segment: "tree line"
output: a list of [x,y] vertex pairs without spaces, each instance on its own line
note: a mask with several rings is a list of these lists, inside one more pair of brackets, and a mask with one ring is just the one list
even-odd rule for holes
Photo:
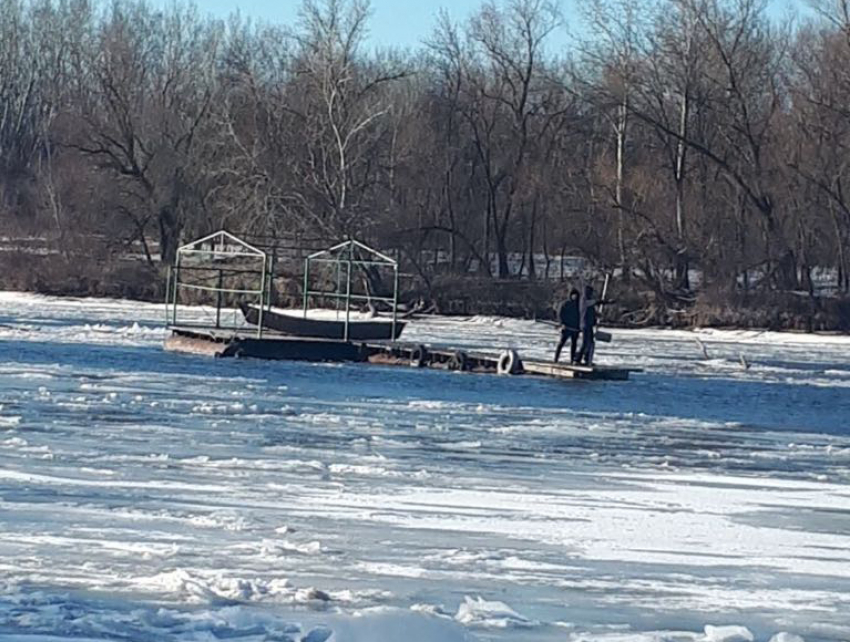
[[808,291],[814,297],[819,283],[846,294],[850,287],[850,0],[815,0],[816,17],[801,24],[771,21],[762,0],[583,0],[583,27],[566,36],[567,17],[549,0],[487,0],[466,21],[439,14],[429,37],[415,48],[381,50],[368,46],[370,8],[366,0],[305,0],[295,24],[255,23],[237,14],[223,20],[206,16],[190,3],[158,10],[143,0],[0,0],[0,219],[4,233],[45,237],[59,253],[135,250],[143,263],[170,262],[179,244],[220,228],[272,238],[359,238],[397,253],[425,280],[438,273],[498,279],[541,279],[562,256],[575,256],[670,301],[688,301],[696,289]]

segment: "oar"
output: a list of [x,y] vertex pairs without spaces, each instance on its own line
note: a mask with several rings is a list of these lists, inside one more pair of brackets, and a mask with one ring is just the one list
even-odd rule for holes
[[[610,343],[613,339],[613,335],[610,333],[605,331],[597,330],[595,334],[596,340],[600,342],[606,343]],[[547,325],[551,327],[560,328],[561,324],[554,321],[539,319],[534,319],[535,322]]]
[[[601,342],[610,343],[613,338],[612,334],[605,331],[597,330],[596,333],[596,339]],[[604,301],[608,291],[611,274],[607,273],[605,277],[602,294],[602,301]],[[601,318],[604,303],[600,305],[599,314]]]

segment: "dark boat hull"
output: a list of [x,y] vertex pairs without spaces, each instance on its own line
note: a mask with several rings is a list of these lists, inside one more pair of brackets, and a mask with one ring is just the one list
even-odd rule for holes
[[[335,340],[345,340],[345,321],[311,319],[273,312],[265,309],[262,316],[262,327],[292,336],[307,337]],[[393,336],[393,323],[386,321],[358,321],[349,322],[349,341],[381,341],[397,339],[405,327],[405,323],[401,321],[395,321],[395,336]],[[240,306],[245,319],[253,325],[259,325],[260,317],[258,307],[244,304]]]

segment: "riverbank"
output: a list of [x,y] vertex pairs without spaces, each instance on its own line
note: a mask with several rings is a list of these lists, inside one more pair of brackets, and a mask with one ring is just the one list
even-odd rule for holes
[[[681,329],[710,328],[810,332],[850,332],[850,296],[833,293],[813,296],[804,291],[786,292],[770,290],[730,291],[711,287],[675,297],[650,289],[636,279],[627,284],[618,279],[612,282],[607,296],[614,301],[603,309],[603,321],[608,327],[631,328],[663,327]],[[162,269],[143,261],[97,255],[64,257],[57,254],[43,255],[20,251],[0,254],[0,289],[59,296],[111,298],[155,302],[164,301],[165,277]],[[447,275],[434,278],[429,283],[410,277],[403,280],[401,300],[406,302],[423,301],[425,309],[440,315],[459,316],[485,315],[529,319],[554,319],[557,307],[576,283],[565,281],[498,280],[473,276],[460,277]],[[276,304],[282,307],[301,306],[300,277],[278,278],[275,282]]]

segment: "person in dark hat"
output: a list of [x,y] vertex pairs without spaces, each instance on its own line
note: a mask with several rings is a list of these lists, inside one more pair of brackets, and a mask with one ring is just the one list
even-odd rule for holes
[[561,336],[555,352],[554,362],[558,362],[563,348],[569,340],[571,345],[570,356],[570,364],[575,363],[577,358],[577,349],[578,339],[580,332],[580,298],[578,289],[572,289],[568,300],[564,301],[560,307],[558,316],[561,327]]
[[588,366],[592,366],[595,349],[595,336],[598,319],[598,312],[596,306],[612,302],[597,299],[593,286],[587,285],[579,306],[580,310],[580,326],[582,334],[582,343],[581,348],[577,356],[577,362],[582,363]]

